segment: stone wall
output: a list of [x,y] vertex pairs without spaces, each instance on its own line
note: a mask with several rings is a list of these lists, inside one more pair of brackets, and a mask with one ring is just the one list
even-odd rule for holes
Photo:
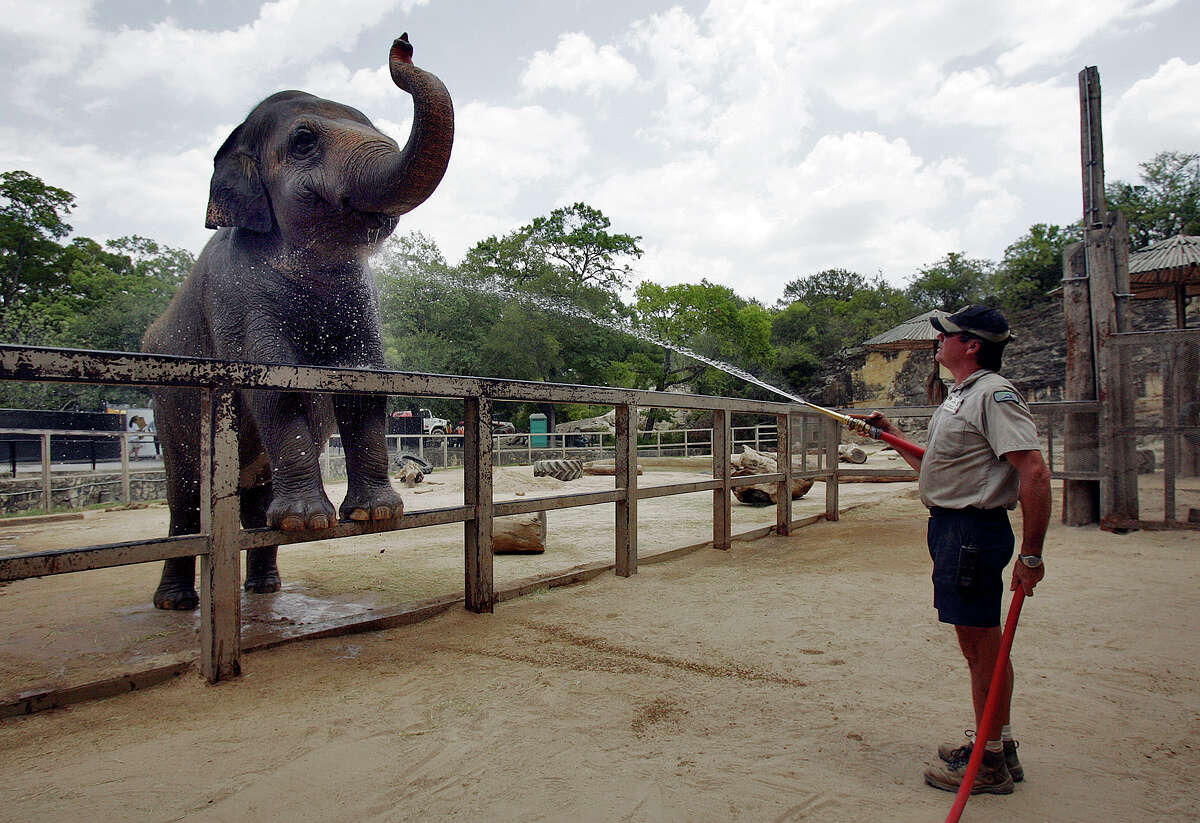
[[[121,474],[67,474],[57,473],[51,476],[52,508],[80,509],[92,505],[106,503],[123,504]],[[40,476],[0,480],[0,513],[12,514],[42,509],[42,480]],[[163,471],[130,473],[130,495],[133,502],[161,499],[165,497],[165,476]]]

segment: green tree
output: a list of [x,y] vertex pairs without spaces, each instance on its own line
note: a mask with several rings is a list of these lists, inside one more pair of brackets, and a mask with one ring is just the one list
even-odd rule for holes
[[490,237],[478,243],[468,253],[461,266],[465,274],[480,280],[495,280],[523,292],[535,293],[576,306],[583,311],[605,315],[621,313],[620,293],[629,283],[632,274],[631,261],[641,257],[640,237],[610,232],[611,222],[602,212],[581,202],[570,207],[559,208],[502,237]]
[[854,346],[917,313],[907,296],[878,276],[870,280],[857,273],[843,269],[828,269],[788,283],[771,324],[771,340],[777,350],[776,370],[791,387],[802,391],[808,388],[828,358],[844,348]]
[[1062,275],[1063,251],[1066,246],[1081,239],[1081,229],[1079,224],[1064,227],[1040,223],[1031,226],[1028,232],[1007,247],[994,279],[995,288],[1001,308],[1007,311],[1020,310],[1048,300],[1047,292],[1059,285]]
[[178,287],[194,265],[195,260],[189,251],[164,246],[141,236],[129,236],[108,242],[104,248],[88,238],[77,238],[63,251],[63,267],[68,273],[66,288],[63,293],[42,302],[48,315],[60,317],[61,337],[67,345],[84,348],[126,351],[137,351],[147,328],[166,308]]
[[1200,154],[1174,151],[1162,151],[1149,160],[1140,164],[1141,183],[1133,184],[1117,180],[1106,185],[1106,198],[1110,207],[1121,210],[1128,221],[1132,248],[1139,249],[1179,234],[1200,235]]
[[959,252],[951,252],[932,265],[918,271],[908,286],[906,293],[918,312],[935,309],[953,311],[967,304],[985,302],[990,294],[995,266],[991,261],[979,258],[970,258]]
[[636,325],[648,336],[669,345],[650,344],[632,353],[628,361],[631,372],[637,376],[639,384],[660,391],[677,384],[687,384],[701,393],[723,392],[756,396],[762,391],[723,370],[678,351],[685,349],[723,365],[727,364],[756,375],[765,373],[773,363],[775,354],[770,342],[770,316],[764,307],[738,297],[731,289],[702,280],[700,284],[680,284],[666,287],[649,281],[641,283],[635,293]]
[[72,211],[75,199],[70,192],[46,184],[39,178],[20,169],[0,174],[0,313],[12,308],[23,299],[58,286],[63,279],[63,272],[55,265],[61,248],[57,241],[67,236],[72,229],[63,219]]
[[640,258],[644,251],[637,245],[642,237],[610,232],[611,222],[601,211],[578,201],[572,206],[553,210],[548,216],[535,218],[530,225],[522,229],[531,244],[537,248],[576,285],[594,287],[609,292],[617,292],[629,285],[632,274],[630,260]]

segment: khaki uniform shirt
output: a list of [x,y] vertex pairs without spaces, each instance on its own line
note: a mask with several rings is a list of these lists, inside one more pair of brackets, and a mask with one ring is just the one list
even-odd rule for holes
[[1009,381],[993,371],[980,369],[955,386],[930,419],[928,443],[919,474],[920,497],[926,506],[959,509],[974,507],[984,509],[999,508],[1014,509],[1018,502],[1019,476],[1015,468],[1002,458],[1008,452],[1040,449],[1036,428],[1026,403]]

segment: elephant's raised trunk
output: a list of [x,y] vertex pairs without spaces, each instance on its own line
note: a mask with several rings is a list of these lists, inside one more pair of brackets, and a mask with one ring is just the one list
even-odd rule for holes
[[439,184],[448,165],[453,141],[454,127],[453,105],[448,91],[439,78],[416,67],[411,60],[413,50],[405,33],[392,44],[389,65],[392,77],[397,86],[411,94],[414,102],[413,122],[407,143],[395,157],[365,170],[362,176],[352,187],[349,204],[357,211],[380,213],[395,217],[411,211],[427,199]]

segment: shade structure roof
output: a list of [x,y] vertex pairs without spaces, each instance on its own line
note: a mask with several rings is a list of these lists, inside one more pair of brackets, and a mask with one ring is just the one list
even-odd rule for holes
[[946,316],[946,312],[938,310],[931,310],[908,320],[864,342],[862,347],[873,350],[904,350],[931,349],[935,347],[938,333],[929,320],[936,316]]
[[1129,259],[1130,283],[1132,292],[1139,298],[1169,298],[1175,296],[1178,288],[1182,286],[1185,295],[1200,295],[1200,236],[1180,234],[1130,254]]

